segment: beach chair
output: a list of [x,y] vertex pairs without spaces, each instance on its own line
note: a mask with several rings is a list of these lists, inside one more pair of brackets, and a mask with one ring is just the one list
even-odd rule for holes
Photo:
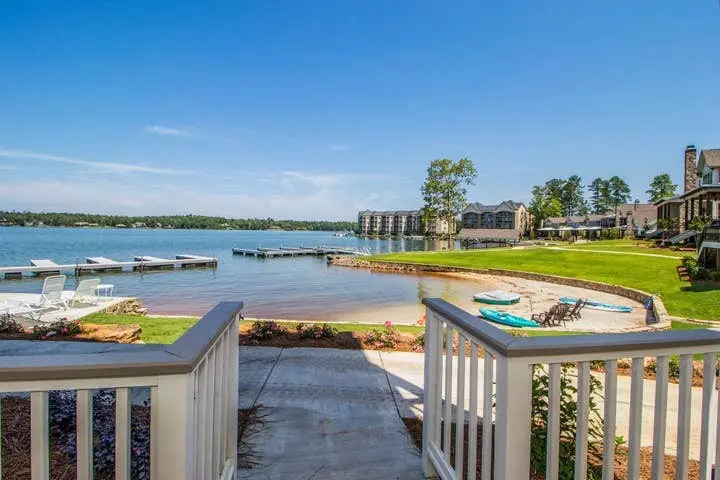
[[73,307],[78,304],[93,305],[97,305],[98,303],[97,288],[100,283],[100,279],[96,278],[91,279],[85,279],[80,281],[76,289],[66,301],[69,307]]
[[571,320],[578,320],[583,317],[581,317],[581,311],[587,303],[587,299],[579,298],[577,301],[568,312],[567,318]]
[[21,302],[15,302],[13,300],[0,302],[0,315],[8,315],[12,317],[17,317],[29,319],[35,321],[39,321],[43,311],[42,308],[35,307],[29,304]]
[[557,311],[560,305],[563,305],[559,303],[554,305],[546,312],[542,312],[538,314],[532,314],[531,319],[537,322],[544,327],[551,327],[559,325],[559,322],[556,320],[557,316]]
[[42,309],[55,309],[60,308],[67,309],[67,302],[63,297],[63,291],[66,279],[66,275],[60,275],[56,276],[49,276],[45,278],[39,302],[37,306]]

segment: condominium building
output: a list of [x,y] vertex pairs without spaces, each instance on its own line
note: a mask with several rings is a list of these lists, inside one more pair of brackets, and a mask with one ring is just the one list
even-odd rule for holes
[[522,235],[528,234],[530,230],[532,221],[532,217],[524,203],[508,200],[496,205],[484,205],[478,202],[469,204],[461,213],[462,217],[462,228],[476,230],[495,230],[499,229],[508,230],[516,230]]
[[364,235],[392,236],[415,235],[427,235],[434,236],[447,234],[454,231],[455,227],[454,222],[449,222],[445,220],[434,219],[425,224],[422,219],[422,214],[421,210],[375,211],[365,210],[358,213],[358,222],[359,234]]

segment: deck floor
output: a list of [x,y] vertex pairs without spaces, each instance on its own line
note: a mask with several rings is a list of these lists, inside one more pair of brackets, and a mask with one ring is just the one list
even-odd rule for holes
[[387,377],[378,352],[328,349],[285,349],[254,347],[240,347],[240,408],[247,408],[255,404],[262,404],[268,417],[263,429],[255,436],[254,443],[259,446],[260,467],[239,471],[240,478],[283,480],[376,479],[414,480],[423,478],[419,453],[400,418]]

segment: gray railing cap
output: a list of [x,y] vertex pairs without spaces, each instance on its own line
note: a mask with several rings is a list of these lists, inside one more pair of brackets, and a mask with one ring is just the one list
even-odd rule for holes
[[[212,345],[243,308],[243,302],[221,302],[205,315],[173,344],[161,346],[155,345],[136,345],[137,348],[120,353],[58,354],[7,356],[0,356],[0,382],[10,381],[63,380],[69,379],[92,378],[132,377],[177,374],[187,373],[192,371]],[[67,350],[72,351],[73,343],[67,341]]]
[[476,337],[497,353],[507,357],[547,356],[551,355],[626,352],[624,351],[691,347],[712,344],[720,344],[720,332],[713,330],[660,331],[627,333],[540,337],[517,337],[510,335],[499,329],[440,298],[426,298],[422,301],[429,309],[449,319],[462,330]]

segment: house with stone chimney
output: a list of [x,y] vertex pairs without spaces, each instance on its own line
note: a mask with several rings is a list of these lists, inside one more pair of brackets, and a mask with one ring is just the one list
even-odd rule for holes
[[701,150],[699,156],[695,145],[691,145],[686,148],[684,158],[684,190],[682,194],[656,203],[658,220],[665,220],[681,232],[687,230],[691,222],[698,216],[708,220],[720,219],[720,149],[709,149]]

